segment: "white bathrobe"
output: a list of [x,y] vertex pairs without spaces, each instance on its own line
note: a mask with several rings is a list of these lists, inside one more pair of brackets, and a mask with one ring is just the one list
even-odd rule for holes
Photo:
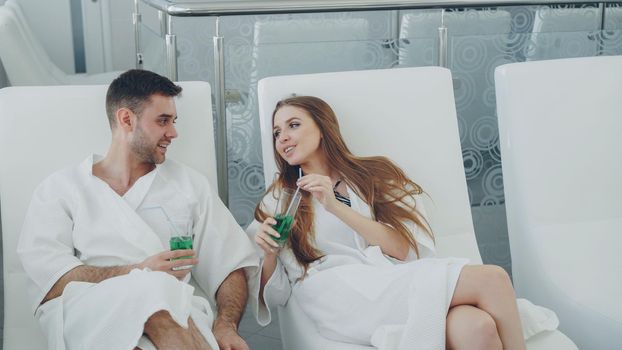
[[[445,347],[445,321],[448,308],[462,267],[467,263],[467,259],[435,259],[433,240],[412,222],[407,223],[417,240],[421,259],[411,250],[405,263],[383,255],[379,247],[369,245],[363,238],[334,215],[325,211],[321,204],[314,200],[315,222],[315,245],[326,256],[310,265],[307,276],[300,282],[303,272],[290,249],[284,249],[279,253],[276,269],[264,288],[264,299],[268,307],[258,304],[257,319],[260,324],[267,324],[271,320],[270,307],[286,304],[291,294],[295,293],[301,307],[314,323],[321,334],[331,340],[367,345],[371,344],[373,335],[382,332],[387,326],[398,325],[405,327],[401,337],[404,344],[413,345],[413,340],[419,349],[440,349]],[[354,210],[367,217],[372,217],[368,205],[351,190],[347,189]],[[254,233],[258,224],[254,222],[246,231]],[[273,204],[264,202],[265,207],[269,213]],[[417,202],[417,209],[421,208],[421,204]]]
[[[303,281],[303,271],[290,249],[285,248],[279,253],[276,269],[264,288],[263,296],[267,306],[256,301],[252,304],[259,323],[265,325],[271,321],[271,308],[278,305],[284,306],[294,293],[301,308],[315,324],[320,334],[335,341],[372,346],[380,350],[445,349],[446,316],[461,269],[469,261],[459,258],[436,259],[433,240],[412,222],[405,223],[417,239],[420,256],[418,260],[412,249],[404,262],[383,255],[379,247],[369,245],[361,236],[332,214],[327,212],[319,202],[314,200],[315,222],[315,244],[326,256],[311,264]],[[560,323],[554,311],[533,304],[524,299],[517,299],[525,340],[541,332],[555,330]],[[353,210],[371,219],[370,207],[348,187],[348,193]],[[266,196],[263,203],[264,209],[269,213],[275,205],[271,196]],[[255,221],[247,229],[248,234],[254,234],[259,223]],[[416,199],[416,207],[425,218],[425,211],[420,200]]]
[[[56,172],[43,181],[35,191],[26,217],[18,246],[18,253],[30,280],[27,292],[32,304],[32,309],[47,336],[50,349],[133,349],[137,344],[147,349],[152,346],[142,335],[145,321],[156,311],[166,309],[180,325],[186,327],[190,315],[212,347],[218,349],[210,328],[214,318],[215,294],[222,281],[234,270],[244,267],[251,281],[255,281],[259,260],[250,241],[211,188],[206,178],[192,169],[171,160],[166,161],[138,180],[125,195],[120,196],[103,181],[92,174],[92,167],[102,156],[92,155],[79,165]],[[194,287],[163,272],[136,270],[127,275],[111,278],[100,283],[70,282],[61,296],[39,306],[44,297],[63,274],[80,265],[101,266],[115,266],[140,263],[148,257],[169,249],[168,242],[171,232],[194,234],[194,245],[199,263],[192,270],[193,279],[206,294],[207,299],[193,295]],[[251,291],[258,288],[251,285]]]

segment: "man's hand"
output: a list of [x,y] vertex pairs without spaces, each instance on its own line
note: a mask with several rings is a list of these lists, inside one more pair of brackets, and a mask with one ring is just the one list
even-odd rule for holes
[[[142,269],[148,268],[154,271],[160,271],[168,273],[181,280],[190,272],[191,267],[197,264],[198,260],[194,258],[195,254],[194,250],[176,250],[172,251],[165,251],[154,255],[146,259],[137,266]],[[178,268],[188,266],[188,268],[180,269]],[[175,258],[180,258],[176,260],[170,260]]]
[[218,310],[218,315],[213,326],[213,332],[221,350],[250,350],[245,341],[241,338],[237,332],[237,326],[243,313],[246,301],[248,296],[248,292],[244,270],[241,268],[230,273],[221,284],[216,293],[216,299]]
[[221,350],[248,350],[250,349],[246,342],[240,336],[233,325],[220,324],[216,323],[215,324],[213,329],[213,333]]

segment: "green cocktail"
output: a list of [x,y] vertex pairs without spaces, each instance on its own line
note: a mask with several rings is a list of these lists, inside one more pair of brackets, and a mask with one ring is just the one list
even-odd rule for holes
[[169,242],[170,246],[170,250],[179,250],[192,249],[193,247],[193,243],[192,236],[174,236],[170,238]]
[[[193,241],[192,236],[172,236],[169,241],[170,251],[178,250],[193,249]],[[178,270],[191,268],[193,265],[188,265],[186,266],[181,266],[172,269],[174,270]],[[192,256],[181,256],[183,257],[173,258],[170,260],[187,259],[193,258]]]
[[280,235],[280,237],[272,237],[272,239],[278,243],[280,247],[283,247],[289,236],[291,229],[293,225],[294,218],[290,215],[279,214],[275,216],[276,224],[272,226]]

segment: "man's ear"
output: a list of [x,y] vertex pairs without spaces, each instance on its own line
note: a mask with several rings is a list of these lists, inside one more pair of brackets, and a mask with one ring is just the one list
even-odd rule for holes
[[123,129],[128,131],[132,131],[134,127],[135,120],[135,116],[133,112],[128,108],[122,107],[117,110],[115,115],[117,124],[117,126]]

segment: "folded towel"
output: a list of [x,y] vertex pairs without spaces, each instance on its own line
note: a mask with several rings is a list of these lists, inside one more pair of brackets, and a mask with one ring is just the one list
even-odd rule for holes
[[517,304],[523,330],[523,335],[526,340],[539,333],[545,331],[551,331],[556,329],[559,325],[559,320],[556,314],[551,310],[544,307],[535,305],[528,300],[517,298]]

